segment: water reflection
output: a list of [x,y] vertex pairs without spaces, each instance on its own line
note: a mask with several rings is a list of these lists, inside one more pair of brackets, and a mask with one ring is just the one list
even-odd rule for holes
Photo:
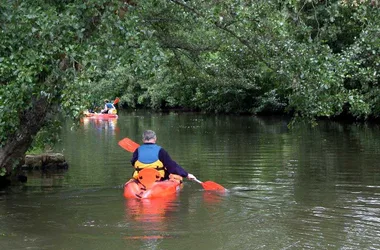
[[[145,112],[141,113],[125,113],[116,120],[85,120],[78,131],[74,131],[68,122],[63,133],[62,149],[70,165],[69,172],[60,179],[41,180],[37,173],[36,178],[29,176],[27,186],[33,185],[25,197],[24,189],[0,200],[0,231],[4,237],[0,237],[0,245],[5,249],[133,249],[350,249],[380,249],[380,169],[378,165],[380,153],[379,127],[357,126],[322,121],[316,129],[302,126],[294,130],[287,130],[287,121],[253,117],[190,114],[157,114]],[[156,130],[159,136],[159,143],[187,170],[199,178],[216,181],[230,190],[227,196],[205,191],[199,184],[187,182],[178,196],[152,200],[124,200],[121,186],[131,175],[130,154],[118,146],[118,141],[127,137],[139,142],[142,131],[148,128]]]
[[125,204],[125,220],[132,225],[131,230],[132,234],[124,237],[124,239],[141,240],[150,240],[166,238],[170,238],[170,227],[169,227],[171,219],[170,213],[175,212],[179,207],[177,194],[173,194],[164,198],[148,199],[126,199]]
[[161,222],[166,219],[166,214],[171,211],[174,211],[176,207],[177,194],[173,194],[164,198],[148,199],[126,199],[125,204],[126,217],[128,221],[131,219],[140,222]]
[[207,205],[211,206],[219,204],[223,201],[225,196],[226,196],[226,193],[222,193],[215,191],[204,191],[203,194],[203,200],[205,203],[205,205]]
[[95,129],[97,131],[105,131],[106,133],[110,133],[114,135],[121,130],[119,128],[117,125],[118,118],[111,118],[97,119],[86,117],[82,117],[81,121],[85,130]]
[[44,188],[44,190],[47,190],[47,188],[51,188],[52,191],[54,187],[60,187],[64,186],[65,182],[65,175],[67,172],[67,170],[54,170],[39,171],[33,170],[27,172],[28,179],[27,182],[27,186],[31,186]]

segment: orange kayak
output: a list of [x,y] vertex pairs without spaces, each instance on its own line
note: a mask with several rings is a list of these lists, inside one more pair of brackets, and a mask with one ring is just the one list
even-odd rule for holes
[[176,193],[180,190],[182,181],[181,179],[172,178],[168,180],[160,181],[161,178],[157,170],[153,169],[144,169],[139,172],[138,178],[129,180],[124,186],[124,198],[136,198],[140,199],[155,198],[166,197],[172,195]]
[[97,119],[111,119],[118,118],[118,115],[116,114],[110,114],[94,113],[84,113],[85,117],[87,117]]
[[172,195],[176,193],[180,190],[181,186],[181,181],[175,180],[168,180],[155,182],[151,187],[147,188],[142,184],[138,181],[134,179],[130,179],[124,186],[124,198],[136,198],[140,199],[155,198],[166,197]]

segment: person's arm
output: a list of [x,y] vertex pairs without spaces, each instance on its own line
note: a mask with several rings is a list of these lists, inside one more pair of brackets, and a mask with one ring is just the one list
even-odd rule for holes
[[167,169],[169,173],[179,175],[183,177],[187,177],[188,176],[188,172],[185,170],[178,164],[173,160],[171,158],[167,152],[166,152],[162,147],[159,152],[159,158],[160,160]]
[[133,167],[138,158],[138,149],[136,149],[133,154],[131,159],[131,163]]

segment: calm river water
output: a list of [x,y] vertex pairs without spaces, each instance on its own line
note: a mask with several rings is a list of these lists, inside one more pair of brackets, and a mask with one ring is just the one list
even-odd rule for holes
[[[57,147],[57,152],[63,152],[69,164],[69,170],[56,173],[28,172],[28,182],[23,187],[13,187],[0,194],[0,249],[155,249],[169,250],[252,249],[380,249],[380,137],[379,126],[342,124],[333,122],[322,122],[314,129],[303,126],[288,131],[286,119],[193,114],[158,114],[146,112],[127,113],[121,112],[118,120],[84,120],[79,129],[73,129],[68,121],[62,132],[62,142]],[[200,184],[186,180],[182,189],[173,200],[126,200],[122,194],[122,186],[130,177],[132,170],[129,161],[132,155],[118,146],[117,142],[127,136],[139,143],[144,129],[154,129],[158,136],[158,144],[164,147],[179,164],[203,181],[211,180],[229,189],[226,194],[205,191]]]

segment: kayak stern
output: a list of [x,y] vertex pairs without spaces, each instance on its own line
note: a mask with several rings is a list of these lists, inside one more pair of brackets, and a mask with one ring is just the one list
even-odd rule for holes
[[130,179],[124,186],[124,197],[128,199],[131,198],[143,199],[152,198],[156,198],[165,197],[177,193],[181,188],[181,181],[177,180],[171,180],[173,179],[162,181],[158,181],[153,184],[151,188],[147,189],[141,183],[134,179]]

